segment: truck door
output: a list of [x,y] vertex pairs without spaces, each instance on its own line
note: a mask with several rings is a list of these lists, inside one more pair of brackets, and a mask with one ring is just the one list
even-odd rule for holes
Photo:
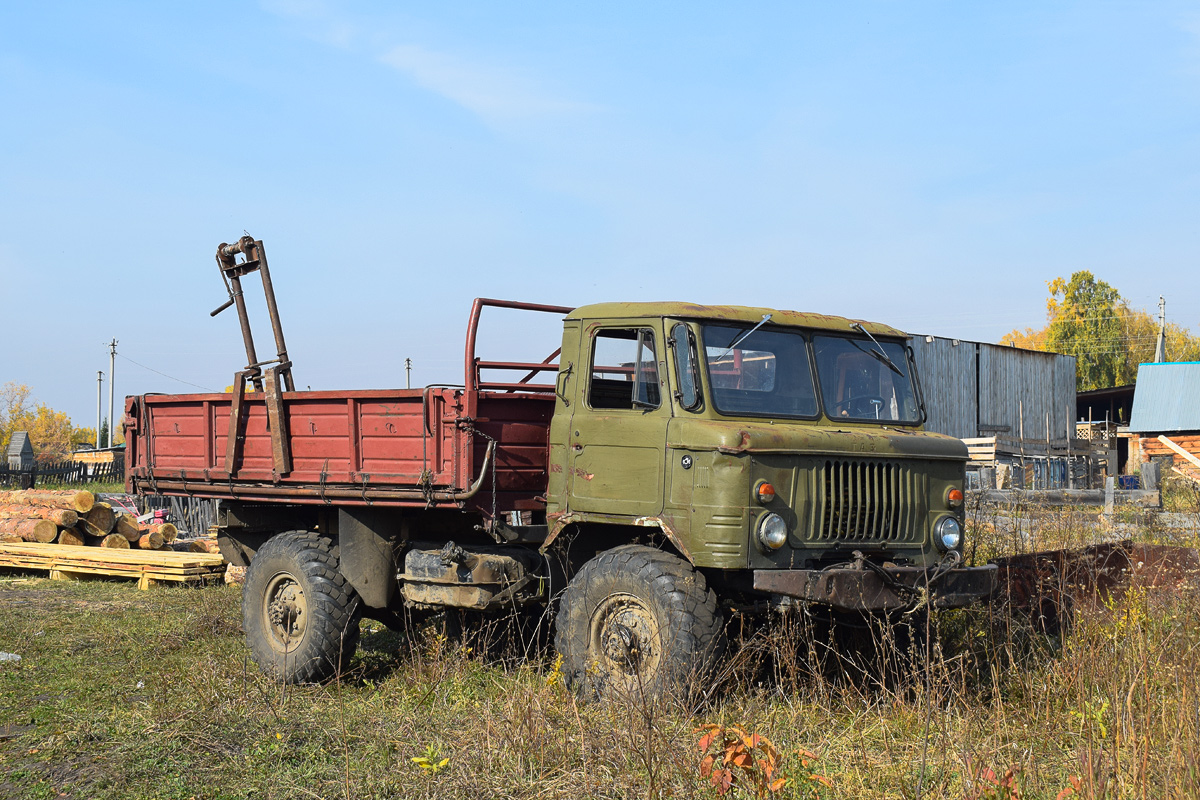
[[612,323],[590,327],[584,342],[585,364],[577,384],[577,397],[569,431],[568,470],[569,507],[571,511],[630,516],[655,516],[663,509],[664,457],[667,425],[671,415],[665,383],[666,374],[660,327],[656,322],[637,321],[626,324]]

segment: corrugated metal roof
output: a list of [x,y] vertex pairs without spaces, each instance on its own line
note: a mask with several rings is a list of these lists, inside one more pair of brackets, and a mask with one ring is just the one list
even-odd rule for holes
[[1139,366],[1129,428],[1131,432],[1144,433],[1200,430],[1200,362],[1183,362],[1179,363],[1144,363]]

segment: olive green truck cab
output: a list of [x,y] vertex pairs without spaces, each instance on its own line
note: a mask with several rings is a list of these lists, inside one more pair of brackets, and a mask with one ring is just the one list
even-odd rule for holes
[[[783,310],[666,303],[613,303],[571,308],[476,300],[468,330],[465,385],[347,392],[290,391],[291,375],[262,375],[248,338],[251,366],[238,375],[233,395],[145,395],[126,402],[127,480],[130,490],[218,498],[221,551],[235,564],[248,565],[243,596],[244,625],[253,656],[265,671],[285,681],[321,680],[337,672],[354,652],[362,615],[396,626],[424,617],[466,621],[491,615],[550,624],[568,682],[587,694],[661,693],[706,676],[725,650],[725,626],[734,615],[805,606],[858,614],[967,605],[992,593],[996,568],[963,566],[963,486],[967,449],[960,440],[924,431],[925,403],[905,333],[885,325]],[[482,307],[555,313],[563,320],[562,347],[543,362],[486,362],[474,354]],[[517,381],[484,380],[497,371],[524,375]],[[281,364],[289,367],[276,317]],[[258,391],[239,391],[249,379]]]
[[548,506],[551,534],[572,523],[657,527],[672,550],[710,576],[710,583],[730,586],[780,602],[814,602],[849,611],[885,611],[924,600],[934,607],[964,606],[991,593],[994,567],[962,568],[963,488],[967,449],[960,439],[922,431],[926,411],[906,334],[889,326],[822,315],[757,308],[698,306],[678,302],[587,305],[566,316],[556,407],[551,424]]

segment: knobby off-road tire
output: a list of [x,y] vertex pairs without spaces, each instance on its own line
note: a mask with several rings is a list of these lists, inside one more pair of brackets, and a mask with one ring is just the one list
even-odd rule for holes
[[588,562],[570,582],[560,602],[557,618],[555,643],[568,684],[587,697],[658,699],[673,694],[689,695],[706,687],[707,679],[726,645],[724,627],[715,596],[702,575],[680,558],[644,545],[625,545],[602,553]]
[[289,684],[319,682],[328,679],[347,666],[357,646],[359,635],[360,599],[339,571],[337,546],[318,534],[304,531],[292,531],[273,536],[256,552],[247,570],[243,591],[243,625],[253,659],[268,676]]

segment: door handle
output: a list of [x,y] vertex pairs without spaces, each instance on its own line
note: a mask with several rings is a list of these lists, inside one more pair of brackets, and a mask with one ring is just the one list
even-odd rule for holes
[[581,452],[583,450],[583,446],[581,444],[577,443],[573,445],[573,449],[577,452]]
[[573,362],[568,362],[567,367],[556,376],[555,395],[562,400],[565,406],[570,406],[570,401],[566,394],[566,383],[573,371]]

